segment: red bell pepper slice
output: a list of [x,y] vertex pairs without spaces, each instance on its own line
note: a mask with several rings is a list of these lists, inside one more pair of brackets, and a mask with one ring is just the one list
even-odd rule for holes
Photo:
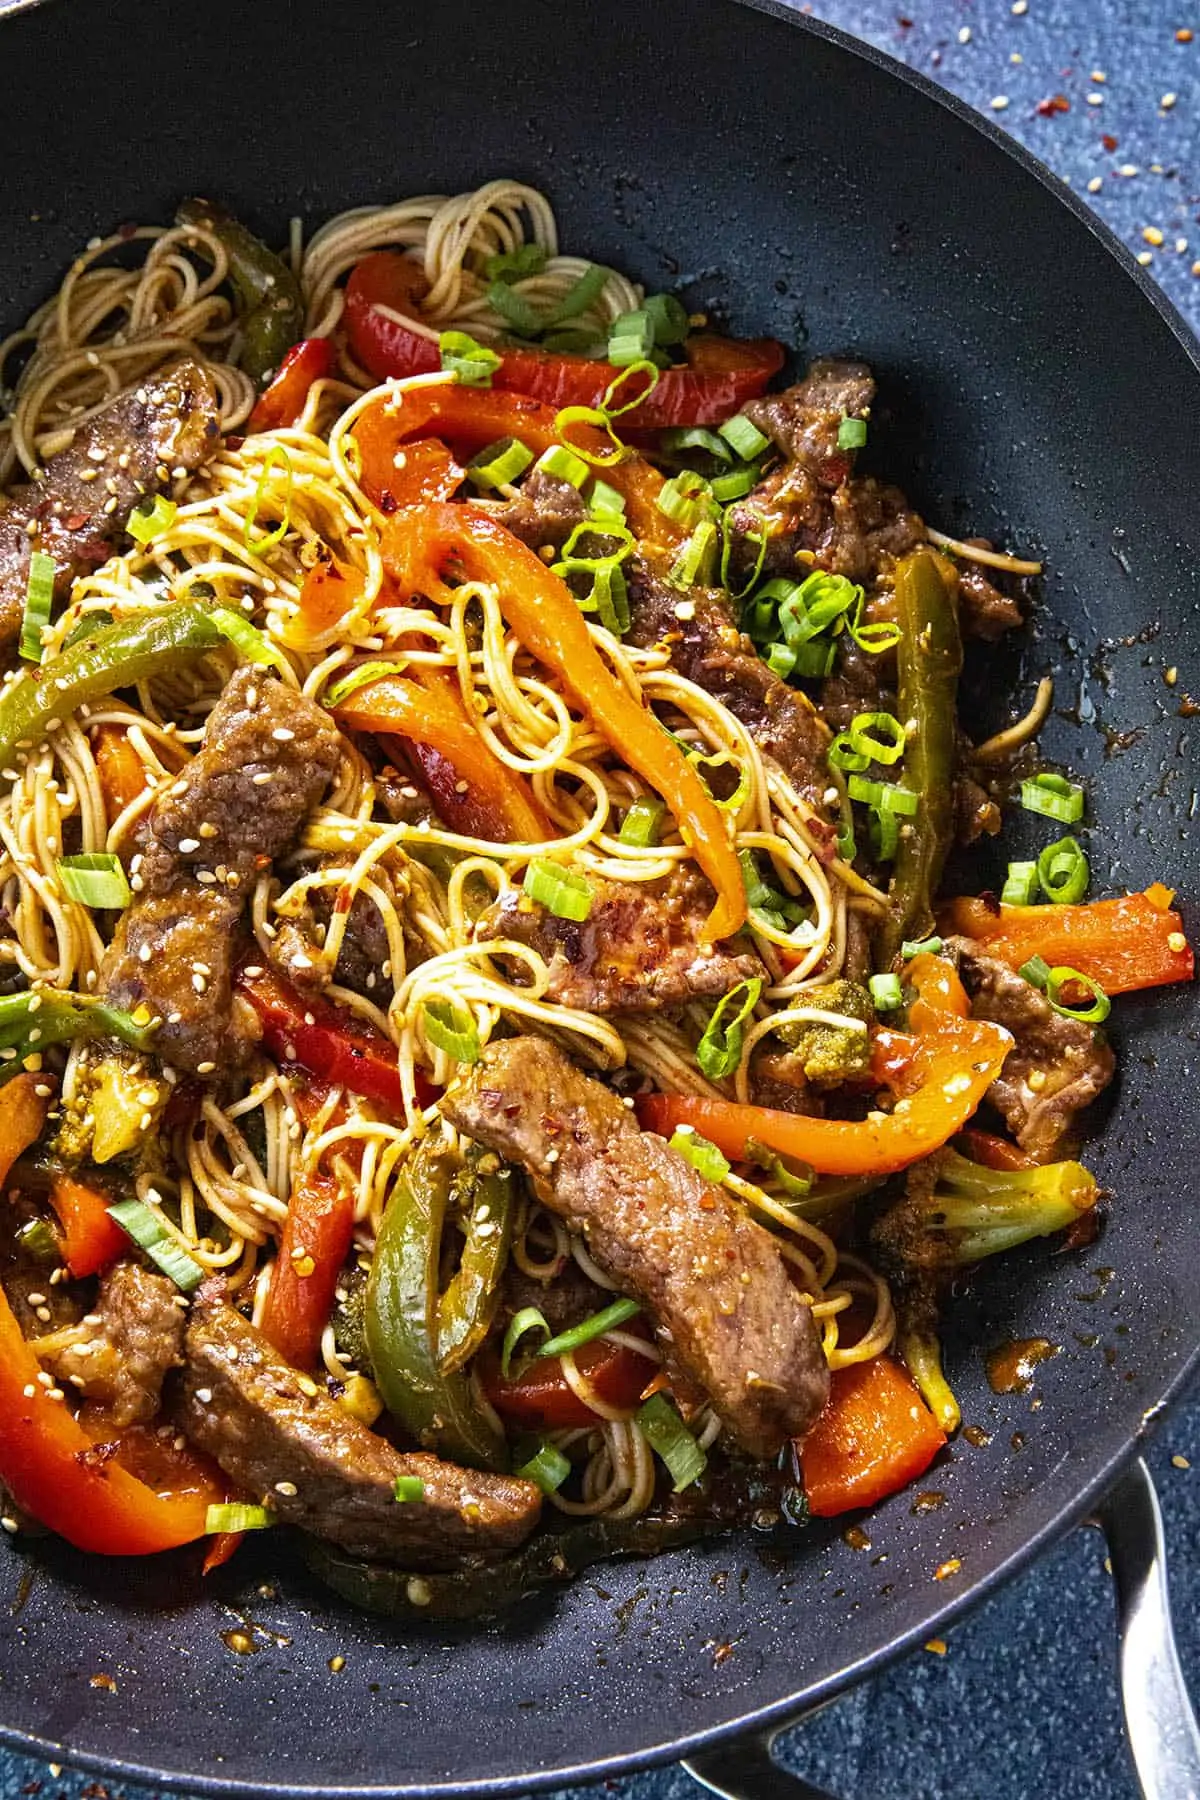
[[295,1369],[309,1369],[318,1361],[321,1338],[332,1311],[338,1277],[348,1255],[353,1236],[355,1206],[353,1193],[333,1176],[309,1172],[293,1184],[285,1223],[266,1301],[261,1328],[270,1343]]
[[825,1518],[878,1503],[923,1474],[947,1440],[905,1369],[892,1357],[884,1354],[868,1362],[846,1366],[832,1373],[828,1401],[811,1431],[798,1446],[805,1490],[812,1515]]
[[399,513],[385,524],[382,539],[384,563],[406,598],[419,594],[440,602],[451,600],[441,574],[452,558],[470,579],[496,584],[507,619],[525,647],[556,675],[617,753],[667,800],[688,845],[716,891],[717,901],[704,932],[710,940],[729,936],[745,922],[746,902],[740,867],[722,814],[695,770],[646,706],[620,682],[596,649],[571,590],[528,547],[482,510],[463,504],[440,504]]
[[18,1505],[79,1549],[109,1555],[146,1555],[190,1542],[205,1535],[207,1507],[213,1495],[197,1490],[169,1494],[150,1488],[98,1448],[76,1420],[63,1400],[39,1381],[40,1364],[24,1338],[5,1296],[0,1290],[0,1476]]
[[254,433],[289,427],[295,423],[303,411],[311,388],[316,381],[332,374],[336,360],[334,347],[330,338],[310,338],[297,343],[285,354],[274,377],[258,400],[248,422],[247,431]]
[[[577,1396],[562,1373],[560,1358],[551,1358],[533,1363],[519,1375],[502,1376],[498,1356],[490,1348],[480,1357],[480,1374],[486,1397],[503,1418],[531,1430],[595,1426],[598,1416]],[[627,1347],[596,1339],[575,1351],[576,1365],[602,1400],[613,1407],[634,1408],[655,1371],[655,1363]]]
[[398,1113],[403,1111],[403,1094],[394,1045],[379,1032],[314,996],[303,996],[269,968],[252,976],[244,966],[237,977],[237,988],[252,1005],[261,1023],[265,1047],[277,1058],[298,1063],[315,1074]]
[[[621,417],[626,427],[640,429],[720,423],[763,392],[784,361],[784,348],[774,340],[733,340],[710,333],[692,336],[683,347],[689,366],[663,370],[647,399]],[[344,318],[350,347],[357,360],[379,380],[431,372],[441,367],[439,343],[382,314],[378,306],[410,315],[426,288],[423,271],[409,258],[383,250],[368,256],[353,269],[346,286]],[[493,374],[493,388],[532,396],[555,408],[571,405],[597,406],[619,371],[611,364],[574,355],[517,347],[498,350],[500,365]]]
[[1078,905],[998,906],[977,898],[957,898],[939,910],[944,930],[975,939],[986,952],[1017,971],[1034,956],[1041,956],[1050,966],[1071,966],[1094,981],[1109,995],[1194,979],[1194,956],[1178,913],[1170,910],[1170,891],[1157,884],[1147,891]]
[[62,1257],[73,1277],[79,1279],[100,1273],[130,1248],[128,1236],[109,1215],[107,1208],[113,1204],[113,1196],[90,1186],[64,1172],[57,1172],[52,1176],[49,1199],[62,1227],[60,1247]]

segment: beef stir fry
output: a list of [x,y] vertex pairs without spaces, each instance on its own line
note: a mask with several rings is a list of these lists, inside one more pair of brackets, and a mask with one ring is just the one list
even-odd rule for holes
[[[863,363],[825,358],[785,385],[785,346],[722,336],[678,299],[561,255],[545,198],[505,181],[473,194],[345,214],[282,259],[209,200],[184,201],[173,225],[95,242],[3,355],[11,409],[0,422],[0,885],[0,1511],[14,1536],[47,1528],[95,1554],[150,1554],[200,1543],[207,1572],[259,1531],[289,1531],[322,1579],[365,1608],[457,1618],[495,1610],[608,1554],[647,1553],[755,1519],[792,1529],[882,1501],[927,1470],[960,1422],[938,1347],[949,1284],[993,1253],[1094,1225],[1099,1190],[1080,1157],[1090,1109],[1116,1070],[1104,1029],[1114,994],[1192,978],[1192,957],[1169,891],[1092,896],[1084,787],[1038,754],[1052,684],[998,737],[977,745],[958,703],[972,655],[1028,622],[1039,564],[932,529],[872,460],[876,377]],[[1011,860],[1002,893],[946,894],[949,854],[1003,830],[1019,805],[1045,835],[1034,861]]]

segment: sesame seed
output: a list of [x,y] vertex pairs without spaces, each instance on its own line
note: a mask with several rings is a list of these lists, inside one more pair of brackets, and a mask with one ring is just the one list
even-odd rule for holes
[[195,1397],[198,1402],[203,1405],[207,1405],[211,1403],[213,1398],[213,1391],[209,1388],[199,1388],[195,1390]]
[[1189,1459],[1185,1456],[1177,1453],[1172,1456],[1171,1461],[1174,1468],[1181,1470],[1188,1470],[1191,1466]]
[[290,1498],[298,1495],[298,1489],[295,1483],[287,1480],[282,1480],[274,1484],[274,1491],[284,1497]]
[[275,741],[282,742],[289,742],[294,740],[295,733],[287,727],[277,727],[272,731],[272,736]]
[[244,974],[248,977],[252,979],[260,978],[264,973],[264,969],[262,965],[246,965],[244,969]]
[[1126,163],[1119,166],[1116,173],[1123,178],[1130,179],[1136,177],[1139,172],[1138,166],[1131,163]]
[[1138,253],[1136,261],[1143,267],[1150,266],[1153,262],[1153,255],[1149,250]]
[[201,824],[199,828],[199,836],[203,839],[210,839],[215,838],[218,834],[218,827],[210,822],[206,821]]
[[1186,252],[1188,248],[1188,240],[1182,236],[1176,238],[1174,242],[1174,249],[1178,254],[1182,254]]
[[1091,193],[1098,193],[1101,189],[1103,184],[1101,176],[1095,176],[1088,181],[1087,186],[1087,191]]
[[972,35],[970,26],[964,25],[958,30],[958,42],[963,45],[970,43]]
[[1162,231],[1154,226],[1145,226],[1142,232],[1143,239],[1149,244],[1157,247],[1163,245],[1164,239]]
[[1182,954],[1187,948],[1187,940],[1183,933],[1173,931],[1167,938],[1168,949],[1174,954]]
[[1177,99],[1177,95],[1173,92],[1168,92],[1161,96],[1159,104],[1161,109],[1165,111],[1171,110],[1175,106]]
[[117,496],[113,495],[108,498],[105,502],[102,509],[106,515],[111,515],[116,511],[118,502]]
[[997,95],[992,98],[989,104],[992,110],[999,111],[1007,109],[1010,103],[1009,98],[1005,95]]
[[272,772],[263,772],[252,776],[252,785],[263,786],[269,784],[273,778]]
[[1092,92],[1087,95],[1087,105],[1095,107],[1104,104],[1104,96],[1099,93]]
[[1090,73],[1089,79],[1093,82],[1102,84],[1105,83],[1107,78],[1105,72],[1099,70],[1095,70]]
[[1028,9],[1028,0],[1013,0],[1011,11],[1013,15],[1020,16],[1024,15]]
[[19,1529],[17,1520],[9,1515],[0,1516],[0,1527],[7,1533],[11,1535],[15,1535]]
[[1163,680],[1169,686],[1176,685],[1178,678],[1178,671],[1176,666],[1170,666],[1164,672]]
[[212,1073],[216,1067],[215,1061],[210,1060],[198,1063],[196,1072],[203,1075]]
[[200,846],[198,838],[180,838],[177,848],[180,853],[184,854],[188,854],[197,850]]
[[342,1655],[336,1655],[329,1660],[328,1667],[332,1673],[337,1674],[343,1671],[346,1665],[346,1658]]
[[148,964],[152,959],[152,949],[149,943],[145,943],[140,948],[138,952],[138,960],[144,964]]

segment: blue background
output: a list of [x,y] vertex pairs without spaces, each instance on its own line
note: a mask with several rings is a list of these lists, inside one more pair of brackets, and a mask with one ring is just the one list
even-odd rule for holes
[[[1010,131],[1074,188],[1142,259],[1195,330],[1200,329],[1200,8],[1190,0],[909,0],[823,0],[805,9],[871,41],[937,79]],[[949,1635],[944,1655],[922,1650],[826,1710],[788,1740],[787,1759],[812,1780],[847,1800],[1129,1800],[1137,1793],[1122,1744],[1111,1590],[1099,1535],[1080,1530]],[[1200,1694],[1200,1404],[1196,1397],[1167,1421],[1149,1455],[1165,1514],[1181,1655],[1194,1693]],[[104,1800],[125,1792],[0,1751],[0,1800]],[[672,1770],[605,1784],[617,1800],[681,1800],[697,1791],[683,1772]],[[1020,280],[1019,246],[1009,246],[1015,279]],[[1195,27],[1196,42],[1179,42],[1177,32]]]

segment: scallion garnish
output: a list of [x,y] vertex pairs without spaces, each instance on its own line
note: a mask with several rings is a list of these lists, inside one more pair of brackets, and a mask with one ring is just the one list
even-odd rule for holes
[[[1056,966],[1049,970],[1045,986],[1046,997],[1053,1010],[1062,1016],[1089,1024],[1101,1024],[1110,1015],[1111,1001],[1099,984],[1083,972],[1068,966]],[[1065,989],[1082,987],[1091,996],[1090,1003],[1085,1007],[1082,1002],[1068,1002],[1063,997]]]
[[336,708],[355,691],[385,676],[392,675],[403,675],[407,673],[406,665],[391,661],[381,659],[373,661],[366,661],[353,668],[346,676],[327,691],[324,697],[324,703],[327,707]]
[[545,330],[560,325],[587,312],[600,298],[608,281],[610,272],[606,266],[593,264],[589,266],[548,315],[544,323]]
[[493,351],[462,331],[452,330],[442,332],[439,337],[440,360],[443,369],[456,375],[461,384],[481,388],[491,388],[493,372],[500,366],[501,358]]
[[270,1528],[277,1522],[275,1514],[264,1506],[248,1503],[231,1502],[210,1504],[206,1510],[205,1531],[210,1535],[237,1533]]
[[1066,824],[1078,823],[1083,816],[1084,806],[1084,792],[1082,787],[1055,773],[1045,772],[1021,782],[1020,801],[1023,808]]
[[587,480],[590,472],[587,464],[565,446],[556,444],[547,449],[537,461],[536,469],[548,476],[568,483],[577,489],[581,489]]
[[525,243],[513,250],[488,257],[483,265],[483,273],[489,283],[499,281],[511,282],[530,278],[543,272],[547,259],[547,251],[538,243]]
[[515,1470],[516,1475],[532,1482],[548,1495],[557,1491],[570,1474],[571,1466],[570,1461],[560,1449],[548,1440],[543,1439],[532,1456]]
[[1012,905],[1030,905],[1034,903],[1038,890],[1038,867],[1036,862],[1017,860],[1009,862],[1000,897],[1003,904]]
[[643,302],[643,308],[650,317],[653,327],[655,344],[662,349],[684,343],[689,331],[689,317],[685,307],[675,296],[668,293],[658,293],[647,297]]
[[[286,450],[280,445],[273,445],[268,451],[259,474],[254,497],[243,528],[243,545],[250,554],[257,557],[264,555],[284,538],[289,528],[293,475],[291,460]],[[274,528],[256,539],[253,534],[256,521],[267,499],[267,492],[273,471],[280,467],[284,470],[286,479],[282,514]]]
[[[610,419],[619,417],[641,405],[653,393],[661,375],[655,364],[647,359],[642,359],[621,370],[605,391],[599,407]],[[639,388],[636,384],[638,376],[644,377],[644,385]],[[622,403],[616,404],[619,395]]]
[[127,533],[143,546],[167,531],[174,522],[178,509],[176,503],[162,495],[156,495],[152,499],[148,497],[139,502],[130,513],[126,525]]
[[527,866],[523,881],[523,890],[534,901],[545,906],[553,916],[580,922],[589,917],[595,898],[594,891],[585,876],[561,864],[545,859],[536,859]]
[[466,473],[477,485],[490,489],[495,489],[515,481],[533,462],[533,455],[520,441],[512,437],[506,437],[488,446],[466,465]]
[[876,1010],[881,1012],[895,1010],[903,1005],[903,992],[899,977],[893,973],[883,973],[870,976],[868,985],[871,998]]
[[395,1501],[400,1504],[411,1504],[423,1502],[425,1496],[425,1484],[422,1478],[413,1476],[399,1476],[395,1478],[393,1491]]
[[[1087,857],[1074,837],[1068,835],[1043,849],[1037,860],[1036,877],[1050,902],[1057,905],[1073,904],[1082,900],[1089,885],[1090,869]],[[1009,899],[1006,893],[1001,896],[1002,900]]]
[[49,624],[53,597],[56,568],[53,558],[43,552],[35,550],[31,553],[27,577],[19,646],[20,656],[26,660],[40,664],[43,654],[43,632]]
[[120,910],[129,905],[131,895],[124,869],[118,857],[113,853],[95,852],[74,855],[58,859],[55,870],[65,892],[71,900],[91,908]]
[[673,585],[686,588],[695,585],[711,585],[714,576],[718,535],[716,526],[710,519],[702,519],[694,528],[679,553],[668,575],[669,582]]
[[728,420],[718,428],[720,436],[728,443],[736,455],[746,462],[754,461],[770,446],[770,439],[742,413]]
[[681,455],[696,451],[706,452],[724,464],[728,464],[733,460],[730,448],[718,434],[705,426],[669,428],[661,433],[661,449],[668,455]]
[[598,476],[593,481],[589,504],[589,514],[594,521],[624,520],[626,507],[625,496]]
[[944,940],[938,936],[933,936],[927,939],[918,941],[904,940],[901,952],[903,960],[907,961],[920,954],[927,954],[938,955],[944,950]]
[[[722,998],[713,1012],[696,1049],[696,1061],[702,1072],[712,1080],[720,1080],[732,1074],[741,1061],[744,1038],[744,1027],[761,997],[762,979],[756,977],[739,983]],[[725,1022],[726,1011],[736,1004],[738,1010]]]
[[272,666],[284,672],[290,672],[282,652],[274,647],[263,633],[242,615],[230,608],[217,608],[210,614],[211,622],[235,647],[247,660],[261,666]]
[[[845,730],[838,733],[830,744],[827,753],[827,759],[830,765],[846,773],[862,773],[869,765],[870,758],[864,753],[854,748],[849,731]],[[795,658],[794,653],[789,653],[794,664]]]
[[590,594],[581,604],[585,611],[595,610],[602,625],[619,638],[630,628],[631,619],[626,578],[617,560],[605,563],[596,570]]
[[855,450],[863,447],[867,441],[867,422],[863,419],[844,415],[839,424],[837,442],[839,450]]
[[848,734],[852,749],[866,759],[888,765],[893,764],[902,757],[906,744],[905,728],[895,716],[887,712],[860,713],[852,720]]
[[742,464],[722,474],[714,476],[711,482],[711,488],[714,499],[722,506],[744,497],[755,487],[759,478],[759,471],[756,465]]
[[650,314],[644,308],[618,315],[610,326],[607,347],[607,360],[616,366],[628,366],[648,358],[655,347],[654,327]]
[[517,335],[527,338],[538,337],[545,324],[545,318],[526,297],[502,280],[498,280],[491,283],[487,291],[487,299],[494,311],[500,315]]
[[647,848],[657,845],[660,839],[662,821],[666,811],[666,804],[659,796],[640,796],[629,808],[622,822],[618,836],[621,843],[638,848]]
[[683,470],[665,482],[656,497],[655,504],[658,510],[675,523],[689,530],[701,521],[711,509],[711,489],[703,477],[691,470]]
[[548,1339],[536,1352],[533,1360],[538,1361],[570,1353],[630,1320],[641,1310],[638,1301],[622,1297],[570,1328]]
[[778,1153],[751,1136],[746,1138],[744,1146],[745,1156],[774,1178],[789,1198],[796,1199],[805,1198],[811,1191],[816,1173],[809,1165],[801,1164],[798,1169],[789,1167]]
[[425,1002],[423,1010],[423,1031],[428,1042],[462,1064],[473,1064],[479,1060],[481,1052],[478,1030],[470,1012],[453,1001],[433,999]]
[[550,1329],[541,1311],[531,1306],[519,1310],[510,1320],[506,1328],[502,1342],[500,1364],[502,1377],[506,1380],[510,1377],[514,1352],[521,1338],[532,1330],[540,1330],[548,1340]]
[[170,1279],[185,1293],[194,1290],[204,1278],[204,1269],[174,1239],[154,1213],[140,1199],[130,1199],[107,1208],[109,1215]]
[[719,1184],[729,1172],[730,1164],[718,1147],[686,1125],[681,1125],[675,1131],[669,1141],[671,1148],[688,1160],[704,1179]]
[[674,1491],[678,1493],[695,1483],[703,1474],[707,1465],[706,1455],[684,1424],[678,1412],[662,1393],[656,1393],[641,1405],[636,1416],[638,1424],[648,1443],[664,1464],[672,1478]]
[[882,812],[908,816],[916,815],[919,804],[919,797],[914,791],[893,783],[886,783],[868,779],[859,774],[850,774],[847,787],[850,798],[873,807]]
[[1044,990],[1047,985],[1050,975],[1050,967],[1040,955],[1035,955],[1019,968],[1018,974],[1032,985]]
[[873,857],[881,863],[894,859],[899,845],[899,824],[894,812],[887,810],[873,809],[868,822],[869,837]]

